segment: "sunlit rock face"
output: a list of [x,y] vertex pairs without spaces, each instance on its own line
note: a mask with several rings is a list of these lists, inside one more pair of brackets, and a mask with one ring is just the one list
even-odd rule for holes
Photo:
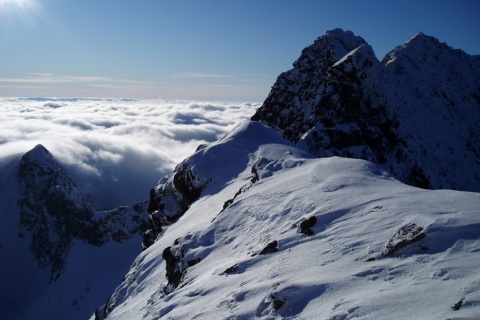
[[304,49],[292,69],[280,75],[267,98],[252,119],[273,127],[284,137],[319,157],[338,156],[364,159],[377,163],[405,183],[425,188],[445,188],[474,191],[480,191],[480,131],[475,129],[480,120],[480,58],[451,48],[432,37],[419,33],[415,35],[404,44],[395,48],[381,61],[377,59],[372,49],[361,37],[355,36],[352,32],[335,29],[320,37],[310,46]]

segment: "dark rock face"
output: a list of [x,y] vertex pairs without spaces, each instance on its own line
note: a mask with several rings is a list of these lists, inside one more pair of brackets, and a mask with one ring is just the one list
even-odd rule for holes
[[167,295],[174,291],[178,287],[181,285],[189,268],[193,267],[202,261],[202,258],[198,256],[193,256],[189,255],[189,250],[199,246],[199,239],[194,237],[191,235],[187,235],[187,236],[176,239],[172,246],[165,248],[162,253],[162,257],[165,261],[167,285],[163,287],[163,292]]
[[18,204],[20,208],[20,216],[21,236],[31,233],[32,237],[30,249],[41,268],[51,267],[52,280],[59,276],[67,258],[72,240],[76,238],[95,243],[101,236],[95,228],[90,227],[88,222],[92,222],[93,211],[87,202],[79,194],[75,184],[47,150],[42,145],[38,145],[26,154],[21,159],[18,175],[21,187],[22,193]]
[[99,246],[110,240],[122,242],[136,234],[140,234],[146,230],[146,212],[144,204],[139,204],[132,207],[123,207],[110,211],[94,214],[93,210],[86,199],[77,188],[75,183],[68,174],[58,163],[47,149],[40,144],[22,156],[19,167],[18,176],[20,188],[20,197],[18,203],[20,211],[20,237],[31,237],[30,250],[41,269],[50,268],[52,281],[58,278],[61,274],[65,264],[73,241],[80,240],[88,244]]
[[262,255],[277,252],[278,250],[278,242],[279,241],[275,240],[266,245],[259,253],[259,255]]
[[184,274],[184,269],[182,264],[183,254],[181,251],[172,252],[172,247],[166,247],[163,252],[162,257],[166,262],[166,276],[168,281],[168,285],[164,288],[164,292],[167,294],[171,293],[175,288],[177,288],[181,281]]
[[316,225],[317,221],[317,219],[315,216],[311,216],[311,217],[301,222],[298,228],[298,232],[301,233],[305,234],[306,236],[310,236],[314,233],[312,229],[311,228]]
[[144,235],[143,247],[145,249],[152,245],[156,240],[158,236],[162,231],[162,226],[166,226],[176,222],[188,209],[189,207],[200,195],[203,187],[194,185],[195,177],[191,170],[187,161],[184,161],[175,168],[174,173],[170,176],[164,177],[155,188],[151,189],[150,194],[150,199],[148,209],[150,216],[150,228]]
[[[480,132],[474,128],[480,119],[480,57],[468,55],[462,51],[450,48],[433,37],[417,34],[404,44],[391,51],[381,62],[376,58],[372,49],[363,39],[348,31],[334,29],[316,40],[314,44],[304,49],[299,59],[293,64],[294,68],[280,75],[264,103],[252,118],[274,128],[286,138],[319,157],[338,156],[364,159],[379,164],[403,182],[423,188],[448,188],[475,191],[480,191]],[[459,167],[466,168],[464,173],[457,172]],[[446,131],[449,139],[442,138]]]
[[238,270],[239,266],[238,264],[236,264],[232,265],[233,266],[227,268],[224,272],[224,274],[229,274],[234,273]]

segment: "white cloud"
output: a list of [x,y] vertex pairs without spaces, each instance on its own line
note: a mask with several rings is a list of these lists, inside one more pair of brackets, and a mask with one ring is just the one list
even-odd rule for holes
[[148,199],[148,192],[162,176],[171,173],[175,165],[193,152],[201,144],[216,140],[231,130],[236,123],[250,117],[259,105],[255,103],[199,102],[190,101],[90,99],[40,99],[0,98],[0,106],[2,114],[0,121],[0,158],[15,154],[23,154],[39,143],[43,144],[77,179],[83,181],[81,187],[91,193],[92,200],[100,208],[131,204]]

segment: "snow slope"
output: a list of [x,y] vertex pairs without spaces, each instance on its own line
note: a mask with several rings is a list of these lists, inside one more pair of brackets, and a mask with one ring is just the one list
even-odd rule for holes
[[[138,256],[124,279],[104,306],[97,311],[96,318],[119,319],[293,319],[442,319],[451,318],[476,319],[480,313],[480,281],[477,274],[480,264],[480,194],[448,190],[423,190],[400,183],[374,164],[363,160],[334,157],[317,159],[298,149],[275,133],[273,129],[254,122],[246,122],[225,138],[209,145],[186,160],[192,168],[201,167],[203,188],[199,197],[177,222],[163,230],[156,242]],[[232,157],[239,149],[246,152],[243,157]],[[228,163],[220,173],[217,163]]]

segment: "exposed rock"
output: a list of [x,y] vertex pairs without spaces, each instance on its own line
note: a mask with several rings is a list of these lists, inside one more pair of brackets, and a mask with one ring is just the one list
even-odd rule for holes
[[197,264],[201,261],[201,258],[197,258],[187,261],[187,264],[188,268],[195,266]]
[[167,294],[171,293],[175,288],[177,288],[181,281],[185,271],[182,262],[183,256],[183,252],[180,250],[176,250],[171,247],[166,247],[163,252],[162,257],[166,262],[166,276],[168,281],[168,285],[164,288],[164,292]]
[[[148,210],[150,214],[150,228],[144,236],[144,240],[142,244],[145,249],[153,244],[158,236],[162,231],[162,227],[176,222],[186,211],[193,202],[198,199],[202,190],[205,186],[206,182],[200,182],[194,175],[187,159],[177,166],[172,175],[162,178],[156,187],[151,189]],[[200,151],[204,149],[204,147],[197,150]]]
[[203,185],[196,183],[196,178],[191,169],[188,162],[185,161],[176,167],[175,172],[173,178],[173,182],[175,187],[180,193],[185,201],[188,205],[192,203],[199,198]]
[[276,310],[277,310],[281,308],[281,307],[287,302],[279,298],[272,297],[272,305],[275,311]]
[[465,299],[465,297],[463,297],[463,298],[456,302],[452,307],[452,309],[456,311],[460,310],[461,307]]
[[205,238],[209,238],[208,234],[204,237],[191,234],[187,234],[186,236],[178,238],[174,241],[173,245],[168,247],[163,250],[162,257],[166,263],[166,276],[168,283],[164,288],[163,291],[167,295],[171,293],[180,286],[188,269],[200,263],[204,257],[197,253],[193,255],[189,255],[189,251],[198,247],[208,245],[209,242],[205,242]]
[[415,242],[419,241],[425,237],[425,233],[423,232],[424,228],[420,226],[418,226],[414,223],[409,223],[399,228],[395,233],[388,242],[383,250],[383,254],[386,256],[391,255],[401,249]]
[[[225,201],[222,209],[219,214],[220,214],[228,208],[234,201],[239,195],[247,191],[251,188],[252,188],[254,184],[260,180],[260,179],[257,167],[258,161],[252,167],[251,171],[253,175],[251,179],[250,178],[250,182],[242,186],[235,194],[232,198]],[[216,218],[216,217],[211,221],[213,222]]]
[[22,156],[18,173],[18,178],[20,183],[21,195],[19,200],[21,236],[31,233],[32,237],[30,249],[41,269],[49,267],[51,272],[51,280],[57,279],[63,270],[73,239],[78,238],[97,245],[102,234],[92,225],[93,211],[89,204],[80,194],[74,182],[56,161],[47,149],[41,145],[37,146]]
[[238,264],[235,264],[225,270],[224,273],[225,274],[230,274],[236,272],[238,270],[239,266]]
[[307,219],[302,221],[299,225],[298,230],[299,233],[302,233],[306,235],[306,236],[310,236],[314,234],[313,230],[311,228],[316,225],[317,221],[317,220],[316,216],[311,216],[311,217]]
[[277,252],[278,250],[278,242],[279,241],[275,240],[266,245],[259,253],[259,255],[262,255]]

